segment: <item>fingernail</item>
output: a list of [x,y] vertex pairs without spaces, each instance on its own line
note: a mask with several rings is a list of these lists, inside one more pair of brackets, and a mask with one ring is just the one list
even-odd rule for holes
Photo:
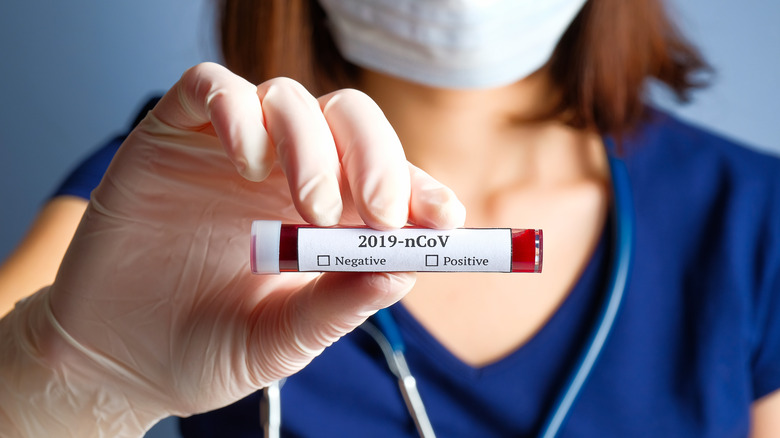
[[247,132],[242,140],[240,151],[237,152],[236,162],[236,166],[240,174],[245,178],[251,181],[262,181],[267,177],[273,165],[274,156],[269,153],[269,140],[264,131],[259,130],[254,132]]
[[423,217],[427,217],[432,221],[425,226],[433,226],[437,228],[456,228],[465,225],[466,209],[452,190],[446,187],[437,186],[421,191],[419,195],[423,204],[429,207],[424,208]]
[[441,207],[442,222],[441,226],[449,228],[450,227],[454,228],[464,226],[466,215],[466,207],[462,204],[453,191],[447,188],[442,188],[437,195],[441,198],[438,202]]
[[399,196],[399,193],[395,191],[385,191],[385,192],[376,193],[368,199],[366,206],[367,210],[363,216],[367,221],[367,225],[379,229],[393,229],[402,227],[407,224],[409,211],[408,208],[408,196]]
[[244,158],[240,157],[235,159],[235,163],[234,163],[237,170],[242,176],[246,176],[247,172],[248,165],[247,161]]
[[301,213],[305,220],[319,226],[332,226],[338,224],[341,218],[343,207],[338,182],[334,179],[325,177],[321,177],[310,181],[302,187],[299,193],[300,204],[303,211]]

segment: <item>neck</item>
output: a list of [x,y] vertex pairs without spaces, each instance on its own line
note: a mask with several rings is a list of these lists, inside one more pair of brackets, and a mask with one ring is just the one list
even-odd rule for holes
[[431,88],[366,70],[362,78],[361,88],[377,102],[398,133],[410,162],[425,170],[455,190],[461,200],[468,203],[470,198],[483,199],[510,190],[529,189],[570,185],[583,180],[607,181],[608,175],[606,161],[600,139],[594,132],[576,130],[556,120],[545,118],[555,107],[558,93],[550,83],[546,70],[542,69],[530,77],[504,87],[478,90],[458,90]]

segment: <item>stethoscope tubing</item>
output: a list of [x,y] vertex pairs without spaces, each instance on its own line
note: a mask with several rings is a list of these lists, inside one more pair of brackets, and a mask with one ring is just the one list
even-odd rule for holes
[[568,381],[549,414],[539,435],[542,438],[552,438],[557,436],[590,375],[613,327],[621,305],[629,279],[634,249],[635,222],[633,197],[625,163],[617,157],[608,156],[612,182],[613,200],[612,199],[613,244],[610,274],[606,297],[599,315],[598,322],[594,325],[585,348]]

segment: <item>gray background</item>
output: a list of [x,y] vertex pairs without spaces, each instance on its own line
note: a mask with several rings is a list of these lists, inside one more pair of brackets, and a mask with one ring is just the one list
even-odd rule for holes
[[[201,61],[220,59],[213,43],[213,13],[210,0],[119,0],[109,1],[69,0],[2,0],[0,8],[0,206],[0,260],[11,251],[50,192],[84,155],[126,127],[146,96],[168,89],[186,68]],[[774,155],[780,155],[780,89],[775,82],[780,76],[780,1],[668,0],[682,29],[703,51],[717,71],[712,88],[696,95],[694,103],[681,108],[663,92],[653,92],[661,104],[687,119]],[[164,421],[149,433],[150,437],[177,437],[172,420]]]

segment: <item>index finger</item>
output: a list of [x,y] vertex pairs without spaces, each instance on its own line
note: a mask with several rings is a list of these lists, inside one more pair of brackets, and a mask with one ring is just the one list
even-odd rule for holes
[[189,131],[199,131],[211,128],[219,139],[227,155],[242,176],[253,181],[259,181],[266,178],[275,161],[275,155],[264,126],[261,104],[257,94],[257,87],[224,67],[214,63],[202,63],[186,71],[180,79],[152,110],[153,115],[167,126],[177,129]]

